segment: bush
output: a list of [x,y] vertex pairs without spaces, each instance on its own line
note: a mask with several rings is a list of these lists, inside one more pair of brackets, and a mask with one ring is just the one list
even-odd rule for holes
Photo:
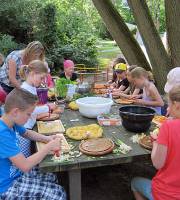
[[6,56],[7,55],[12,51],[17,49],[18,48],[18,44],[14,41],[12,36],[8,35],[6,35],[0,34],[0,53],[1,53]]

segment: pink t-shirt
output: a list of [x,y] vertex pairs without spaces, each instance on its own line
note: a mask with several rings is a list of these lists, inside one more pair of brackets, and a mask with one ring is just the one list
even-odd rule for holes
[[155,200],[180,200],[180,119],[177,119],[173,120],[168,120],[161,126],[160,131],[157,142],[166,146],[167,146],[167,156],[164,167],[158,171],[152,182],[152,188],[153,196]]

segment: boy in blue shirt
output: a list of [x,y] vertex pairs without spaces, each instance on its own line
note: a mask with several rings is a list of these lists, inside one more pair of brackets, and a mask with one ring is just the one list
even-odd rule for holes
[[[4,110],[5,110],[5,114],[0,119],[0,199],[7,200],[15,200],[13,199],[22,200],[31,199],[62,200],[66,200],[66,195],[63,189],[60,185],[56,184],[56,177],[52,174],[42,174],[35,170],[30,171],[32,168],[42,161],[43,158],[51,151],[60,151],[60,139],[56,136],[44,136],[35,132],[30,130],[26,130],[22,125],[27,121],[34,109],[37,102],[37,97],[26,91],[21,89],[14,89],[6,98]],[[18,139],[16,135],[17,133],[23,136],[32,140],[39,141],[47,143],[43,149],[31,156],[27,158],[21,153]]]

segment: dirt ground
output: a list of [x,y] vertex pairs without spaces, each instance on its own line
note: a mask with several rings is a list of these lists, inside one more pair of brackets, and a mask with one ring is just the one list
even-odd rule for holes
[[[136,176],[141,176],[151,178],[155,175],[155,170],[152,166],[150,160],[147,160],[141,159],[137,161],[132,163],[113,166],[104,167],[88,169],[82,171],[82,200],[132,200],[134,199],[132,195],[132,193],[130,189],[130,183],[132,178]],[[68,177],[66,173],[62,174],[64,175],[61,174],[61,183],[65,188],[68,193]]]

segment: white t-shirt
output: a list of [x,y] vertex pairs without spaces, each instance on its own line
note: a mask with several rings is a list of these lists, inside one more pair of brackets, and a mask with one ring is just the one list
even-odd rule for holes
[[[24,127],[28,129],[32,129],[34,126],[36,122],[37,115],[43,113],[49,112],[49,107],[47,105],[43,105],[41,106],[36,106],[32,114],[31,113],[31,117],[28,120],[24,126]],[[21,88],[25,89],[26,90],[35,95],[37,95],[37,92],[36,87],[33,86],[29,84],[26,81],[22,83]]]

